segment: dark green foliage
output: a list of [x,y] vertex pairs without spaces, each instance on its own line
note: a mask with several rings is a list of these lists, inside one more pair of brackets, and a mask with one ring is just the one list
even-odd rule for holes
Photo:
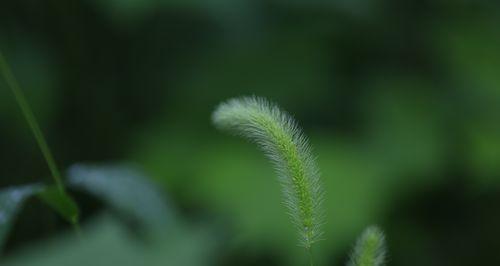
[[[257,94],[276,101],[292,113],[305,129],[316,154],[328,201],[324,205],[328,223],[323,227],[325,240],[316,245],[313,254],[319,265],[341,265],[346,251],[363,226],[382,220],[390,248],[390,265],[416,266],[440,264],[466,266],[483,262],[489,265],[500,265],[500,255],[495,251],[500,233],[500,215],[496,213],[500,192],[500,124],[498,118],[500,111],[499,1],[418,1],[302,0],[284,1],[122,0],[28,1],[4,0],[0,9],[0,45],[51,148],[65,180],[66,167],[77,161],[105,162],[109,160],[137,161],[162,188],[167,188],[170,203],[180,209],[179,215],[201,224],[222,223],[224,239],[216,239],[228,247],[216,253],[226,259],[216,265],[241,265],[250,264],[303,266],[305,262],[296,242],[296,235],[282,206],[278,185],[264,159],[250,144],[218,134],[208,122],[209,113],[219,101],[239,95]],[[47,181],[48,172],[7,83],[0,77],[0,188]],[[42,247],[69,227],[39,203],[36,195],[26,203],[15,224],[4,251],[7,256],[40,240]],[[110,211],[126,219],[136,216],[99,200],[93,194],[68,187],[68,191],[80,204],[83,231],[98,213]]]

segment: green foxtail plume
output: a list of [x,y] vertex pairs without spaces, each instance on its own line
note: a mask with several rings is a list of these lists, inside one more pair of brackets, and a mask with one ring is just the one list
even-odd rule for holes
[[370,226],[365,230],[361,236],[357,241],[350,261],[347,266],[381,266],[385,264],[386,250],[385,242],[385,238],[383,232],[379,228],[374,226]]
[[220,129],[226,130],[247,138],[256,143],[264,152],[274,165],[282,185],[285,198],[285,204],[288,208],[291,216],[300,233],[300,244],[309,250],[312,244],[320,239],[322,234],[321,227],[323,220],[323,213],[321,207],[323,192],[319,179],[319,173],[309,145],[307,140],[292,117],[275,105],[262,98],[252,97],[244,97],[230,100],[219,105],[212,116],[213,123]]

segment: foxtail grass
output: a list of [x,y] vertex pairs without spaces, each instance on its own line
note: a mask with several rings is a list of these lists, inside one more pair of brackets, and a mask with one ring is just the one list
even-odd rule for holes
[[357,241],[350,261],[347,266],[381,266],[385,264],[386,256],[386,251],[385,238],[383,232],[379,228],[374,226],[370,226],[365,230]]
[[218,106],[212,116],[213,123],[218,128],[246,138],[257,144],[274,165],[283,189],[284,201],[292,220],[299,232],[299,244],[305,248],[311,255],[311,246],[321,239],[323,233],[321,226],[324,220],[322,207],[323,191],[320,181],[320,175],[308,141],[295,121],[291,116],[276,105],[263,98],[253,97],[243,97],[226,101]]

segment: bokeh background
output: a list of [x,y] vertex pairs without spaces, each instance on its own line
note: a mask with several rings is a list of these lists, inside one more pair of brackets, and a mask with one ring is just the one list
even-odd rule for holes
[[[389,250],[389,265],[500,265],[500,122],[500,5],[494,1],[302,0],[231,1],[129,0],[13,1],[3,0],[0,9],[0,47],[21,84],[61,168],[65,169],[76,162],[106,163],[124,161],[139,165],[161,189],[183,222],[208,233],[201,242],[195,239],[186,246],[194,245],[211,250],[205,265],[305,265],[305,254],[296,244],[296,235],[281,204],[280,189],[270,165],[253,145],[215,130],[210,123],[211,112],[220,101],[243,95],[256,95],[269,98],[294,115],[310,138],[321,169],[326,191],[327,224],[325,239],[313,250],[319,265],[343,265],[357,236],[367,225],[376,224],[386,231]],[[0,183],[2,187],[51,180],[46,165],[11,93],[2,78],[0,82]],[[40,203],[33,202],[23,210],[7,243],[4,256],[23,256],[68,233],[69,226]],[[98,201],[75,194],[81,207],[83,227],[105,211]],[[97,235],[116,230],[110,225],[95,230]],[[63,255],[72,242],[58,248]]]

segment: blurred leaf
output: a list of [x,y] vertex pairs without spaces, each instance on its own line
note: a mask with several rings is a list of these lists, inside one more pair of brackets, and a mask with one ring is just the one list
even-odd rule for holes
[[0,250],[1,250],[6,240],[8,234],[12,226],[13,222],[23,205],[26,200],[31,197],[40,192],[43,188],[41,185],[35,184],[33,185],[28,185],[15,187],[5,188],[0,191]]
[[70,195],[63,191],[62,191],[55,186],[51,186],[46,188],[38,194],[39,197],[65,219],[72,224],[77,224],[79,217],[79,210],[76,202],[72,199]]
[[5,266],[84,266],[88,265],[99,266],[108,266],[112,265],[129,266],[143,265],[148,266],[161,266],[165,265],[180,266],[188,266],[209,265],[208,260],[212,247],[209,234],[202,229],[181,230],[180,228],[170,228],[168,237],[148,244],[134,240],[120,223],[109,217],[105,216],[94,222],[89,226],[85,227],[80,240],[71,235],[45,242],[22,251],[2,263]]
[[170,223],[174,215],[166,203],[162,194],[141,171],[132,167],[123,164],[109,165],[88,165],[78,164],[71,167],[68,172],[68,186],[85,191],[100,199],[113,208],[114,208],[122,214],[133,218],[140,222],[145,226],[149,228],[158,228]]

